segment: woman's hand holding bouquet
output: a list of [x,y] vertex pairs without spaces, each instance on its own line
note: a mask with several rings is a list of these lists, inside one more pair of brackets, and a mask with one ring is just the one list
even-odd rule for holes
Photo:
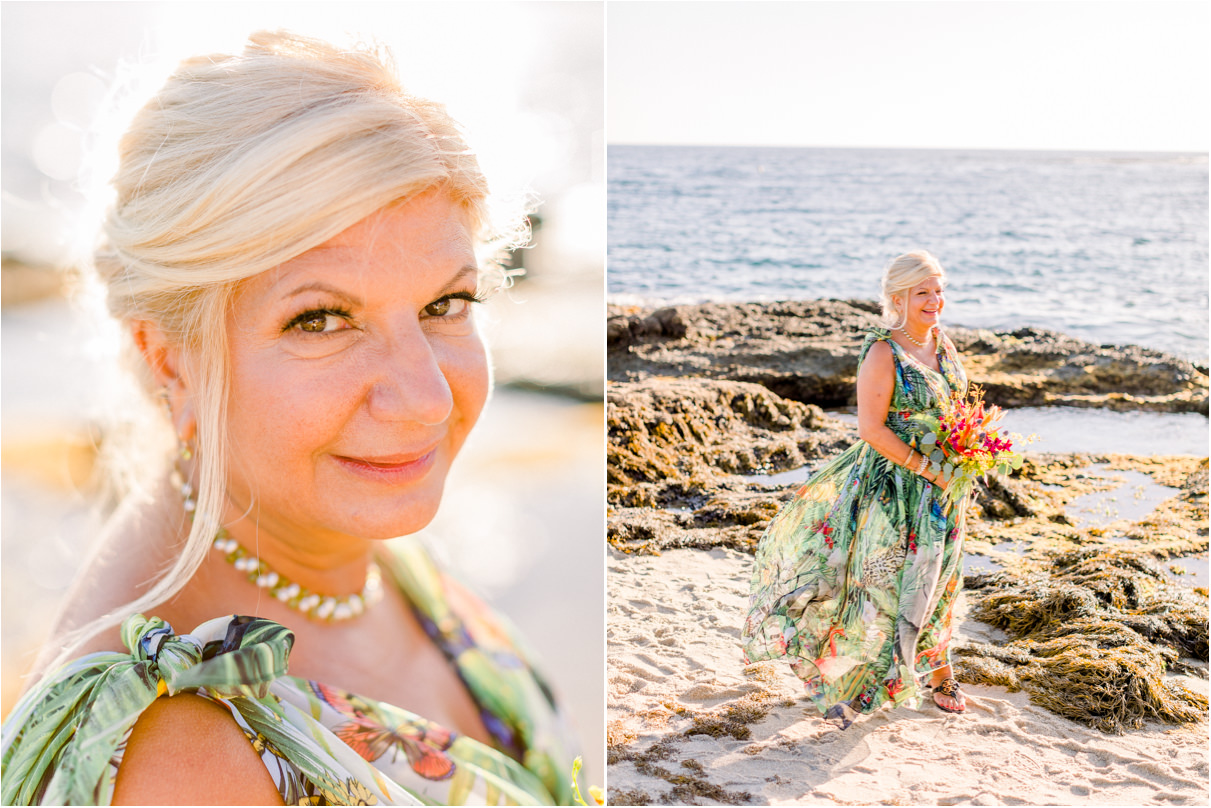
[[917,448],[929,458],[931,471],[947,480],[946,493],[950,503],[956,503],[972,489],[975,480],[994,470],[1003,473],[1022,467],[1022,454],[1012,451],[1014,440],[1022,441],[1021,436],[1004,434],[997,425],[1004,413],[997,405],[985,405],[983,389],[973,384],[966,397],[957,395],[943,403],[939,416],[920,414],[913,417],[927,428]]

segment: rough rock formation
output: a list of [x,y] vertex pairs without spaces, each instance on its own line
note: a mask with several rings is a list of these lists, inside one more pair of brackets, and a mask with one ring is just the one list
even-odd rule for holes
[[[823,300],[767,303],[722,303],[668,307],[655,310],[610,306],[607,335],[609,379],[616,381],[636,381],[656,376],[690,376],[761,384],[784,398],[825,407],[852,405],[857,357],[864,333],[877,323],[878,305],[868,300]],[[961,353],[971,380],[985,386],[987,401],[1004,406],[1066,405],[1208,413],[1208,369],[1165,353],[1132,346],[1095,345],[1044,329],[1025,328],[1006,333],[947,327]]]
[[610,510],[609,539],[617,546],[656,548],[668,546],[751,546],[767,521],[776,513],[780,497],[759,483],[747,482],[733,475],[752,475],[802,467],[849,445],[857,437],[854,427],[829,417],[818,407],[784,399],[757,384],[689,378],[675,378],[609,385],[607,412],[607,479]]
[[611,485],[658,484],[690,480],[699,475],[717,472],[749,474],[795,468],[853,440],[853,429],[829,417],[818,407],[782,398],[760,385],[731,381],[679,378],[610,385],[607,408],[608,450],[608,481]]

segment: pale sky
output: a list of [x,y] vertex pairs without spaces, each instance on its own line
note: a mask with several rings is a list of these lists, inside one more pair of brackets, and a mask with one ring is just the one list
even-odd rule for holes
[[607,140],[611,143],[1042,149],[1207,152],[1209,137],[1209,5],[1204,2],[1052,2],[1042,0],[925,2],[849,0],[837,2],[614,2],[607,4]]
[[112,105],[105,102],[108,86],[133,73],[130,101],[138,106],[184,57],[206,52],[240,51],[250,30],[279,27],[340,42],[347,33],[372,35],[392,48],[406,87],[420,95],[440,99],[465,127],[496,192],[510,195],[533,189],[542,197],[548,225],[558,216],[562,226],[548,229],[548,243],[558,242],[577,262],[599,266],[604,249],[604,221],[599,212],[604,198],[602,3],[275,2],[11,2],[0,2],[3,19],[3,249],[37,263],[64,264],[92,243],[98,214],[83,208],[81,168],[102,182],[113,174],[101,159],[117,151],[102,145],[91,159],[84,150],[96,130],[120,130],[134,108],[114,113],[111,127],[97,117]]

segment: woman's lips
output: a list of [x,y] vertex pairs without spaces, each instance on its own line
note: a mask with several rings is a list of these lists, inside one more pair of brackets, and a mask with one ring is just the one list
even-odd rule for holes
[[423,478],[433,466],[437,452],[437,445],[421,454],[410,453],[385,456],[363,457],[332,456],[342,468],[362,478],[387,483],[409,483]]

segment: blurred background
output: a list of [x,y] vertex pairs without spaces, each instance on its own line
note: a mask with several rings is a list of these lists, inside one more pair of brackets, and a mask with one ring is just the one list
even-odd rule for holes
[[72,295],[71,271],[96,234],[97,212],[88,202],[89,174],[105,179],[109,154],[95,150],[99,131],[124,111],[118,84],[145,98],[182,58],[202,52],[239,50],[250,30],[282,27],[339,41],[348,34],[370,35],[392,47],[406,88],[442,101],[467,130],[497,193],[537,193],[533,246],[513,256],[526,274],[486,306],[483,329],[493,349],[497,386],[493,399],[452,474],[442,509],[424,535],[431,548],[520,627],[570,707],[581,737],[589,779],[601,783],[604,771],[604,523],[603,412],[605,197],[603,118],[603,8],[601,3],[202,3],[4,2],[2,12],[2,363],[2,465],[2,658],[0,708],[7,714],[78,565],[110,506],[97,494],[95,448],[104,438],[97,413],[113,380],[114,340]]

